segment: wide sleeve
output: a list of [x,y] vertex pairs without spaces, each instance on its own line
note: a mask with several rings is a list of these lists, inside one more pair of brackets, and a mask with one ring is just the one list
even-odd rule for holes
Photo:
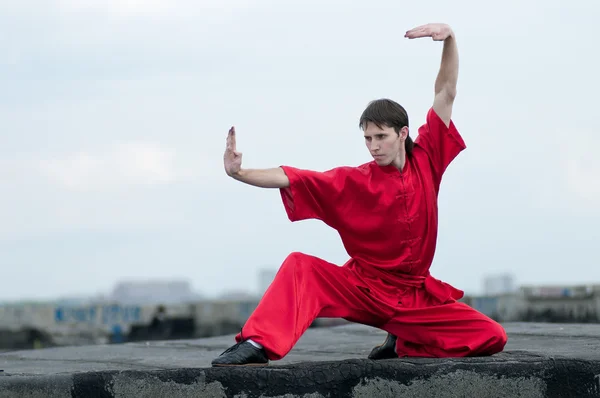
[[297,221],[309,219],[317,219],[323,221],[327,224],[333,226],[335,223],[335,205],[341,201],[344,190],[345,176],[344,168],[337,168],[322,172],[300,169],[288,166],[281,166],[290,181],[290,187],[280,189],[281,198],[287,214],[290,221]]
[[419,128],[418,135],[415,141],[415,145],[423,148],[427,154],[432,165],[435,181],[439,184],[446,169],[458,154],[466,148],[465,142],[459,133],[452,120],[448,127],[443,121],[435,112],[431,107],[427,115],[426,123]]

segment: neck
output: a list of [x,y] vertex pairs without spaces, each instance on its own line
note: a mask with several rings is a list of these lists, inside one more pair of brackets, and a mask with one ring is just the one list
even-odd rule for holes
[[405,165],[406,161],[406,155],[405,151],[400,151],[397,157],[393,160],[391,164],[397,168],[398,170],[402,171]]

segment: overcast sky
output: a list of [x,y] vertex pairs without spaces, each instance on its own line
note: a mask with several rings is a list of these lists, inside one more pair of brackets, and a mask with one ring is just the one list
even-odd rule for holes
[[439,66],[442,44],[429,39],[409,40],[403,37],[407,29],[428,22],[448,22],[455,30],[460,53],[460,76],[453,118],[468,147],[448,169],[440,194],[440,233],[432,274],[468,292],[479,293],[484,275],[512,271],[520,284],[600,283],[599,224],[600,218],[600,139],[597,112],[600,89],[597,24],[600,8],[598,1],[508,0],[493,2],[432,0],[425,2],[372,1],[178,0],[7,0],[0,3],[0,229],[0,300],[108,293],[119,280],[188,279],[197,292],[212,296],[230,290],[256,290],[258,269],[279,266],[289,252],[302,251],[342,265],[348,258],[336,233],[318,221],[288,222],[277,190],[260,190],[229,179],[223,171],[222,158],[228,128],[235,124],[245,167],[272,167],[285,164],[322,171],[339,165],[358,165],[371,160],[357,125],[360,114],[370,100],[389,96],[407,107],[414,135],[433,101],[433,84]]

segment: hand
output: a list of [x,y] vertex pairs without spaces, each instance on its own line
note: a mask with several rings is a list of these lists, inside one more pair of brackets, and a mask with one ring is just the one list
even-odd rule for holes
[[225,170],[228,176],[232,176],[238,173],[241,168],[242,154],[236,151],[235,127],[231,127],[228,134],[226,144],[226,148],[224,156],[224,164]]
[[405,37],[411,39],[426,37],[431,37],[435,41],[443,41],[449,37],[453,36],[453,32],[450,26],[446,24],[440,23],[432,23],[424,25],[412,29],[406,32]]

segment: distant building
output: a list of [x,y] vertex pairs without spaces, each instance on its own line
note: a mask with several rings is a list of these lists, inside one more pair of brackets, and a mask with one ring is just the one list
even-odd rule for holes
[[260,270],[258,274],[258,293],[261,297],[265,292],[274,279],[277,272],[277,269],[265,269]]
[[240,301],[255,300],[256,297],[254,293],[243,290],[229,290],[231,291],[226,291],[219,295],[218,298],[219,300],[236,301]]
[[502,274],[492,275],[485,276],[483,281],[484,287],[484,292],[483,292],[485,296],[493,296],[512,293],[516,292],[516,285],[514,275],[507,273]]
[[122,303],[149,304],[159,303],[163,304],[189,302],[200,298],[192,290],[189,282],[177,280],[151,280],[149,281],[125,281],[117,284],[108,299]]

